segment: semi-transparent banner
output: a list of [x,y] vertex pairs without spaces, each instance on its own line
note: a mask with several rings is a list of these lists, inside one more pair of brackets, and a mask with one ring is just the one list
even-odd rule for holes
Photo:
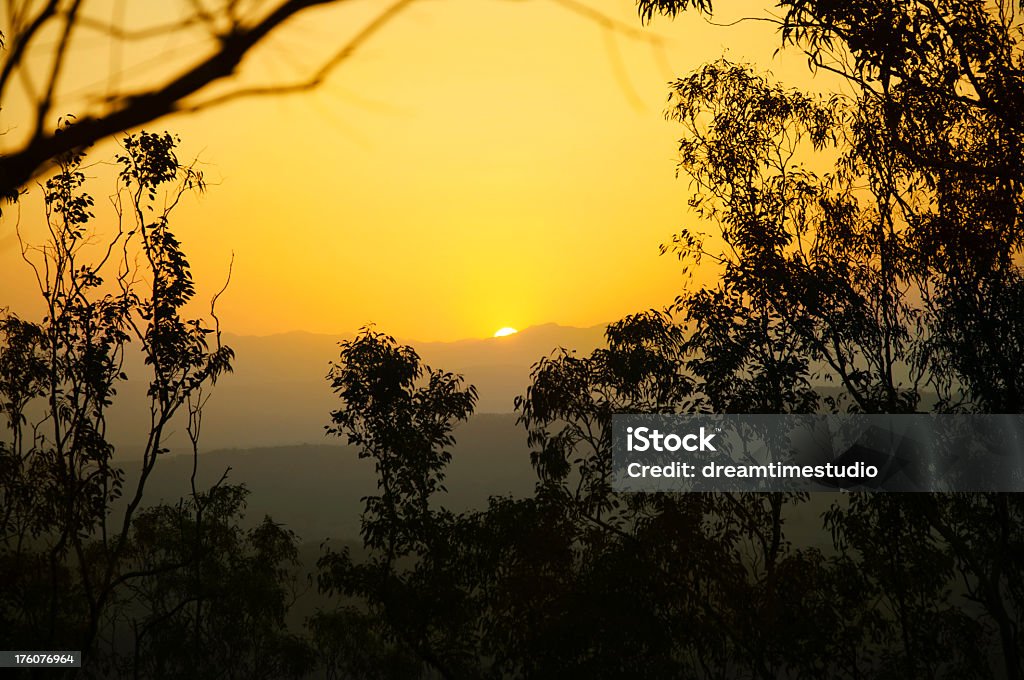
[[637,414],[613,416],[613,487],[619,491],[834,491],[840,489],[882,491],[1024,491],[1024,415],[663,415]]

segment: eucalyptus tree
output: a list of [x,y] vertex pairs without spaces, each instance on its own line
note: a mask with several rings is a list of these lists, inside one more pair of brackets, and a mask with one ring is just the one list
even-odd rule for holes
[[[108,232],[94,227],[94,199],[85,191],[84,154],[74,151],[57,157],[59,172],[43,186],[49,239],[39,246],[23,243],[26,262],[33,268],[46,313],[40,321],[30,321],[5,313],[0,324],[1,408],[6,420],[0,447],[0,567],[5,585],[0,600],[0,614],[10,645],[80,650],[97,659],[96,641],[127,586],[142,575],[126,562],[135,520],[145,497],[147,484],[161,457],[168,452],[168,436],[173,418],[186,420],[194,454],[198,453],[198,425],[206,388],[231,368],[233,352],[220,341],[219,327],[184,315],[184,309],[196,294],[188,261],[171,224],[171,216],[185,193],[204,189],[202,174],[176,157],[176,137],[144,132],[124,138],[117,163],[119,184],[115,199],[116,225]],[[129,483],[107,431],[107,416],[126,378],[125,356],[135,350],[145,357],[149,422],[144,443],[135,454],[140,473]]]
[[[783,0],[779,17],[751,17],[776,23],[781,46],[804,51],[812,68],[840,75],[854,93],[833,99],[846,118],[842,125],[843,161],[835,176],[845,173],[856,183],[840,192],[846,205],[855,204],[859,218],[876,220],[878,270],[890,272],[891,283],[878,295],[892,297],[892,312],[921,300],[919,317],[901,324],[879,319],[895,330],[901,325],[931,342],[917,349],[895,346],[886,351],[911,358],[917,370],[931,373],[931,389],[939,391],[939,408],[1019,413],[1024,407],[1020,394],[1024,383],[1021,314],[1024,291],[1018,257],[1024,238],[1019,216],[1024,205],[1021,112],[1024,108],[1024,40],[1021,36],[1021,6],[1016,2],[921,0],[893,4],[879,0],[832,3],[815,0]],[[684,0],[638,0],[640,15],[648,20],[658,13],[672,15],[688,10],[712,14],[711,2]],[[849,217],[845,212],[828,218],[838,226]],[[881,344],[906,344],[902,338],[881,339]],[[855,400],[857,390],[846,387]],[[918,284],[900,283],[915,278]]]
[[[1019,3],[928,0],[904,2],[783,0],[777,23],[781,46],[804,51],[812,68],[839,74],[853,91],[824,98],[770,84],[749,68],[719,62],[676,82],[669,116],[684,125],[679,167],[697,189],[692,204],[711,229],[710,239],[685,229],[670,247],[690,261],[716,259],[723,274],[717,284],[681,295],[678,308],[694,323],[719,330],[712,348],[734,348],[759,316],[789,333],[793,356],[806,362],[802,373],[836,381],[839,401],[825,401],[826,407],[872,411],[1022,412],[1022,273],[1019,257],[1022,241],[1021,91],[1024,56]],[[861,621],[893,632],[899,643],[888,651],[907,677],[1021,676],[1022,582],[1019,559],[1024,512],[1012,497],[995,493],[906,497],[857,497],[834,508],[828,517],[843,563],[834,567],[855,575],[863,599],[883,604],[862,611]],[[639,0],[642,17],[692,10],[711,14],[711,3],[682,0]],[[740,300],[733,321],[721,324],[722,309],[703,300]],[[769,380],[773,365],[762,360],[744,375]],[[791,145],[802,138],[811,148],[802,152]],[[817,174],[807,170],[817,151]]]
[[[451,459],[452,427],[471,416],[476,400],[476,387],[464,385],[461,376],[424,366],[414,350],[373,329],[365,329],[354,339],[341,342],[340,360],[332,366],[328,378],[342,405],[332,413],[328,433],[341,436],[358,450],[358,457],[374,461],[380,494],[364,498],[361,533],[368,560],[357,563],[348,549],[327,552],[319,561],[321,590],[359,598],[378,622],[383,639],[397,644],[397,648],[382,648],[389,665],[410,656],[445,677],[463,677],[476,665],[474,634],[475,613],[465,590],[443,567],[451,555],[455,517],[435,504],[444,490],[445,469]],[[313,622],[322,628],[332,616]],[[343,610],[332,615],[347,621]]]

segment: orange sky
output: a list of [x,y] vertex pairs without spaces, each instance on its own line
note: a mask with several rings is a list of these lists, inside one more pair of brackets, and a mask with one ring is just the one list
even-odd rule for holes
[[[394,21],[315,93],[239,102],[198,114],[164,119],[146,129],[176,131],[184,140],[182,156],[198,155],[214,185],[206,195],[187,200],[176,215],[176,232],[187,248],[204,301],[221,284],[232,250],[236,257],[233,281],[219,308],[225,329],[242,334],[265,334],[296,329],[340,334],[370,322],[397,336],[431,341],[487,336],[502,326],[524,327],[545,322],[589,326],[671,302],[683,283],[675,259],[658,256],[658,247],[687,221],[687,181],[674,178],[675,142],[680,130],[662,118],[670,80],[726,53],[733,60],[754,60],[783,78],[805,80],[805,60],[798,55],[771,60],[777,41],[771,27],[760,22],[716,29],[695,16],[656,21],[646,32],[665,39],[660,51],[644,40],[612,32],[550,0],[435,0],[422,2]],[[310,14],[295,22],[244,65],[248,82],[282,79],[313,65],[381,5],[364,1]],[[80,45],[65,110],[74,111],[74,98],[107,81],[114,61],[131,67],[120,82],[158,78],[168,63],[188,61],[196,49],[187,37],[116,56],[100,37]],[[10,215],[0,225],[0,304],[29,314],[38,296],[18,252]],[[579,0],[639,29],[633,0]],[[21,205],[21,228],[38,240],[43,208],[36,190]],[[111,191],[115,175],[108,166],[91,169],[98,204]],[[7,101],[1,116],[14,141],[23,107]],[[92,159],[111,158],[114,145],[94,148]]]

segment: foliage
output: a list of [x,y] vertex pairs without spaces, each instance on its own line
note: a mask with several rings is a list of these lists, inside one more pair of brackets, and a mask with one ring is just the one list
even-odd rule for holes
[[877,171],[863,165],[843,143],[837,172],[820,176],[805,166],[815,152],[839,145],[850,123],[844,101],[835,96],[826,101],[770,84],[744,67],[720,60],[675,83],[668,116],[682,124],[688,134],[680,143],[680,170],[690,177],[694,193],[690,203],[699,217],[720,224],[720,249],[709,249],[710,239],[684,229],[670,247],[686,262],[713,260],[721,269],[718,285],[679,297],[678,306],[687,321],[695,324],[694,343],[706,360],[692,365],[707,381],[717,408],[773,412],[812,410],[818,401],[810,387],[811,379],[837,381],[856,409],[868,412],[901,412],[917,408],[921,386],[941,383],[934,363],[927,364],[931,337],[922,327],[923,310],[912,302],[927,285],[913,259],[908,235],[895,224],[879,197],[858,195],[856,184]]
[[673,17],[682,12],[692,8],[697,11],[710,14],[714,8],[711,0],[638,0],[637,4],[639,15],[644,22],[650,22],[655,14],[662,14]]
[[348,443],[358,448],[360,458],[373,458],[379,477],[380,496],[367,498],[362,531],[367,547],[385,552],[388,569],[397,558],[417,552],[432,530],[430,524],[434,518],[429,505],[433,494],[444,491],[444,468],[451,459],[449,448],[454,442],[451,431],[455,423],[466,419],[472,412],[476,398],[475,387],[462,388],[462,377],[422,366],[414,350],[407,346],[399,346],[391,337],[365,329],[355,340],[341,342],[341,361],[333,365],[329,377],[333,389],[343,402],[343,408],[333,412],[328,434],[345,435]]
[[388,642],[381,635],[377,618],[352,607],[341,606],[332,610],[320,611],[313,615],[308,622],[318,665],[323,671],[327,680],[340,680],[344,678],[365,678],[369,680],[416,677],[420,670],[421,663],[415,656]]
[[669,412],[686,407],[693,388],[691,378],[683,373],[679,359],[681,348],[681,330],[663,313],[652,311],[631,316],[607,327],[608,348],[596,350],[590,357],[578,357],[564,350],[550,357],[541,359],[534,367],[526,397],[515,399],[520,421],[529,432],[528,443],[532,448],[531,459],[541,481],[558,487],[561,493],[572,496],[584,511],[599,519],[616,510],[618,502],[611,497],[610,415],[620,412]]
[[[198,446],[198,419],[203,399],[202,390],[230,368],[233,353],[202,320],[183,317],[183,310],[196,294],[188,262],[170,225],[170,216],[185,192],[203,187],[201,174],[176,160],[177,138],[144,132],[126,137],[118,159],[119,185],[115,205],[120,219],[116,233],[104,243],[92,224],[94,200],[85,190],[84,154],[70,153],[57,158],[58,171],[43,187],[50,241],[39,247],[24,245],[25,258],[34,269],[47,312],[40,322],[30,322],[5,313],[0,321],[0,402],[6,423],[0,449],[0,531],[0,566],[5,584],[0,602],[0,615],[13,645],[94,651],[103,622],[134,575],[125,565],[134,523],[157,459],[166,452],[166,429],[177,414],[187,415],[193,447]],[[128,489],[107,434],[107,414],[126,376],[122,365],[134,341],[150,369],[147,395],[151,420],[146,443],[138,454],[142,473]]]
[[206,492],[200,492],[173,505],[162,504],[144,509],[135,520],[125,563],[140,576],[131,580],[130,595],[121,614],[132,638],[131,652],[122,655],[126,673],[161,678],[303,678],[312,668],[312,652],[304,640],[288,631],[284,618],[294,598],[291,589],[297,557],[297,536],[266,517],[257,526],[244,531],[240,525],[248,491],[242,486],[218,484]]
[[[790,334],[791,355],[809,359],[813,374],[834,379],[855,410],[1020,412],[1020,210],[1022,203],[1020,149],[1021,34],[1015,8],[1006,2],[829,3],[782,2],[781,40],[805,50],[813,67],[838,72],[854,86],[855,95],[819,102],[823,115],[834,115],[832,136],[815,135],[814,118],[799,113],[808,96],[765,83],[746,68],[718,62],[675,84],[671,114],[688,132],[680,146],[680,167],[699,189],[691,205],[720,230],[724,248],[708,253],[703,240],[684,230],[673,247],[686,258],[716,257],[724,271],[712,300],[740,299],[733,321],[722,324],[716,350],[742,338],[750,320],[766,313]],[[856,497],[827,515],[841,554],[837,567],[856,574],[864,597],[888,606],[863,612],[863,633],[873,640],[898,639],[898,649],[881,647],[871,663],[898,667],[900,677],[1020,676],[1020,574],[1012,567],[1023,516],[1017,503],[996,493],[915,498]],[[694,305],[707,291],[681,296],[679,306],[689,320],[719,329],[720,306]],[[783,161],[808,159],[824,140],[835,147],[834,170],[820,177]],[[966,537],[985,534],[996,548],[982,549]],[[813,149],[803,151],[791,145],[803,137]],[[685,9],[684,3],[665,2],[661,9]],[[962,605],[963,596],[977,604],[977,611]],[[777,113],[790,119],[777,126]]]
[[[444,492],[444,468],[451,461],[452,427],[471,414],[477,397],[475,387],[463,387],[461,377],[423,366],[412,348],[399,345],[390,337],[365,328],[354,340],[341,342],[341,356],[328,377],[343,406],[332,414],[331,434],[342,435],[357,448],[359,457],[374,460],[381,495],[364,498],[365,508],[362,518],[362,538],[371,555],[369,562],[354,564],[348,551],[327,553],[320,561],[320,585],[323,590],[361,597],[380,624],[383,639],[400,642],[401,650],[385,652],[393,660],[410,653],[447,677],[465,664],[466,640],[456,632],[469,613],[457,589],[434,566],[435,554],[443,555],[453,519],[447,512],[432,509],[431,501],[438,492]],[[439,619],[435,613],[444,610],[447,616]]]
[[[860,599],[877,604],[870,608],[859,605],[864,626],[859,633],[861,649],[871,649],[871,656],[860,663],[873,664],[898,677],[936,678],[999,677],[989,657],[995,642],[1005,634],[1004,626],[1011,625],[1005,608],[1015,609],[1019,596],[1006,596],[1005,584],[1019,581],[1019,576],[1004,572],[1003,564],[1014,551],[1010,534],[1020,532],[1020,508],[1009,510],[1006,497],[995,494],[917,495],[906,497],[881,494],[876,496],[854,495],[844,507],[836,505],[826,515],[826,523],[836,538],[838,568],[852,574]],[[1010,531],[982,552],[966,552],[980,547],[970,539],[996,520],[1002,532]],[[965,599],[981,602],[977,590],[983,583],[998,600],[982,606],[997,616],[995,625],[965,603]],[[1001,522],[991,513],[991,505],[1002,506]],[[1000,573],[992,583],[990,568]],[[1007,640],[1002,639],[1003,652],[1008,652]],[[1019,639],[1008,641],[1019,650]],[[1005,677],[1013,677],[1012,664]]]
[[[895,4],[873,0],[840,3],[788,0],[781,3],[780,37],[782,45],[803,49],[812,67],[842,75],[854,89],[854,95],[828,102],[844,111],[839,142],[842,155],[831,181],[823,185],[814,176],[808,190],[818,193],[819,211],[829,209],[820,221],[832,230],[827,241],[841,247],[826,272],[838,272],[843,264],[876,263],[867,268],[873,295],[858,294],[852,302],[875,302],[861,311],[874,317],[873,338],[839,339],[833,360],[863,347],[868,366],[847,370],[844,363],[830,366],[833,372],[844,374],[844,388],[862,409],[916,409],[915,393],[925,386],[937,393],[939,409],[1021,412],[1022,275],[1017,257],[1023,244],[1018,215],[1022,210],[1021,117],[1024,53],[1017,8],[1010,2],[924,0]],[[690,5],[680,0],[641,1],[641,13],[676,14]],[[885,377],[892,357],[906,357],[903,386]],[[782,217],[770,199],[757,202],[766,214]],[[693,82],[676,95],[692,106]],[[783,225],[790,238],[801,236],[801,224]],[[785,195],[796,202],[805,188],[795,187]],[[839,292],[841,280],[820,282]],[[710,165],[728,163],[728,157],[715,157]],[[684,147],[681,162],[693,166]],[[832,340],[826,331],[811,333]]]

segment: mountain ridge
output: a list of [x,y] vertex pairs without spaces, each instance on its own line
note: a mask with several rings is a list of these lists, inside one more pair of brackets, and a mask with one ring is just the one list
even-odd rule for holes
[[[258,336],[222,333],[222,342],[235,350],[234,372],[221,376],[204,411],[202,440],[205,448],[244,448],[325,443],[324,427],[339,404],[326,378],[332,362],[339,358],[338,341],[355,336],[338,336],[299,331]],[[514,411],[513,399],[527,391],[531,366],[560,347],[585,355],[604,344],[604,325],[579,328],[551,323],[530,327],[511,336],[439,342],[397,341],[414,347],[425,365],[459,374],[478,389],[477,414],[510,413]],[[147,383],[141,378],[148,373],[139,354],[126,359],[127,381],[119,386],[119,395],[109,417],[110,431],[118,446],[134,447],[144,440],[149,419],[146,394]],[[176,448],[186,443],[183,424],[178,423],[171,445]]]

